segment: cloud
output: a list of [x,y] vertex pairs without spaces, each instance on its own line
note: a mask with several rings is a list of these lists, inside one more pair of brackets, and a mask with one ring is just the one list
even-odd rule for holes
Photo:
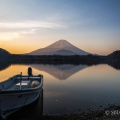
[[15,29],[18,28],[16,29],[20,28],[18,29],[25,28],[62,28],[67,27],[65,25],[51,22],[47,22],[37,21],[24,21],[20,22],[0,22],[0,28],[8,29],[12,28],[10,29]]
[[13,32],[0,32],[0,40],[10,40],[21,37],[26,35],[33,34],[36,32],[36,29],[30,29],[28,30],[19,31]]
[[35,33],[37,29],[31,29],[27,30],[19,31],[18,33],[22,35],[33,34]]
[[0,35],[0,40],[9,40],[20,37],[20,34],[16,32],[1,32]]
[[0,35],[0,40],[9,40],[17,38],[28,35],[33,34],[35,34],[37,30],[41,29],[39,28],[51,29],[49,28],[54,29],[59,28],[63,28],[67,27],[63,24],[53,22],[49,22],[35,21],[24,21],[20,22],[0,22],[0,32],[1,30]]

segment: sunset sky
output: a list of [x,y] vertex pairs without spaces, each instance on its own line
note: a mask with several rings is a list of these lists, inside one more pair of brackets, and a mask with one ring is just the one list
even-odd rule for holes
[[106,55],[116,50],[120,49],[120,0],[0,0],[0,47],[7,50],[12,53],[25,53],[30,52],[37,49],[45,47],[61,39],[64,39],[83,50],[93,53]]

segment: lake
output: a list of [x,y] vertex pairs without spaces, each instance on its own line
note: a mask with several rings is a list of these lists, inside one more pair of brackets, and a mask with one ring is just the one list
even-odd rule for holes
[[3,81],[14,75],[19,74],[21,71],[24,76],[25,74],[26,76],[28,67],[31,66],[33,70],[33,75],[43,74],[44,79],[43,88],[43,113],[44,115],[49,114],[62,114],[73,113],[77,113],[82,110],[83,111],[88,109],[89,108],[97,109],[101,106],[103,108],[108,106],[108,104],[120,105],[120,70],[117,70],[110,66],[105,64],[95,65],[91,66],[83,65],[72,65],[68,64],[58,65],[52,65],[34,64],[30,64],[28,65],[11,65],[6,68],[2,70],[0,70],[0,81]]

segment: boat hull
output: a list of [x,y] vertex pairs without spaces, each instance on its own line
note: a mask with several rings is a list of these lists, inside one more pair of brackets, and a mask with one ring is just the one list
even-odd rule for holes
[[[11,114],[25,106],[30,104],[37,100],[38,99],[40,95],[40,91],[42,90],[43,82],[42,78],[40,81],[41,81],[40,85],[35,88],[22,89],[14,90],[8,90],[10,89],[5,90],[1,90],[0,93],[0,115],[2,119],[3,117],[3,119],[7,117]],[[4,81],[4,87],[6,83]],[[7,80],[6,82],[8,82]]]

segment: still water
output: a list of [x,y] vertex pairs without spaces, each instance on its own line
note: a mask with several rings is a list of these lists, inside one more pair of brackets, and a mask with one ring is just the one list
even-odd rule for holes
[[43,74],[44,79],[43,88],[43,114],[58,114],[75,113],[79,112],[81,110],[86,110],[89,108],[97,109],[98,107],[102,106],[103,108],[108,106],[108,104],[120,105],[120,70],[117,70],[105,64],[101,65],[92,66],[82,65],[65,65],[67,64],[61,65],[50,65],[34,64],[30,64],[28,65],[12,65],[2,70],[0,70],[0,82],[5,80],[14,75],[19,74],[21,71],[23,75],[27,75],[27,69],[30,65],[32,67],[34,75]]

